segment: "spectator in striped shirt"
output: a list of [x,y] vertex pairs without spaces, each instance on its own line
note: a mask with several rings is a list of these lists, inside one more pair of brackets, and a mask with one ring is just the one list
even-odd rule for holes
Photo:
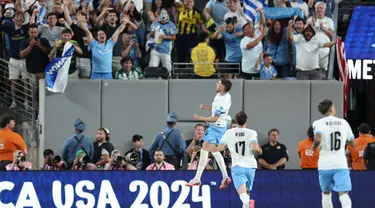
[[175,169],[174,165],[171,164],[164,161],[164,155],[163,151],[159,150],[157,150],[154,155],[155,163],[152,164],[147,167],[146,170],[175,170]]
[[[271,55],[269,54],[265,54],[261,53],[258,58],[255,65],[258,70],[260,71],[260,79],[263,80],[275,80],[277,75],[277,72],[275,68],[272,64],[273,60]],[[260,62],[263,57],[263,64],[260,64]]]
[[122,58],[120,62],[122,67],[122,69],[117,72],[115,77],[117,78],[115,79],[128,80],[137,80],[141,78],[143,78],[143,73],[140,67],[134,65],[133,59],[131,57],[127,56],[123,58]]
[[182,4],[181,2],[176,0],[176,4],[178,13],[178,19],[177,26],[178,34],[176,38],[176,45],[178,60],[178,62],[186,63],[189,62],[188,58],[190,49],[197,45],[197,26],[200,25],[202,31],[206,33],[208,32],[205,25],[202,20],[200,13],[194,6],[195,2],[194,0],[184,0]]
[[24,153],[20,150],[18,150],[13,153],[13,163],[7,165],[6,168],[7,171],[24,171],[31,170],[32,168],[32,164],[26,160]]

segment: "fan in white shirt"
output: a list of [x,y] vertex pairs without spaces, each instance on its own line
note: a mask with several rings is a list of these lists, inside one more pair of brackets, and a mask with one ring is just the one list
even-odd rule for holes
[[318,120],[313,123],[314,135],[314,143],[312,149],[313,151],[320,146],[320,155],[318,163],[319,176],[319,180],[322,192],[322,208],[332,208],[331,190],[339,193],[339,198],[343,208],[351,208],[352,203],[348,193],[351,189],[351,180],[345,153],[346,142],[349,145],[354,145],[354,136],[350,127],[346,120],[336,117],[335,118],[336,112],[333,102],[327,99],[319,103],[318,108],[319,111],[324,117]]

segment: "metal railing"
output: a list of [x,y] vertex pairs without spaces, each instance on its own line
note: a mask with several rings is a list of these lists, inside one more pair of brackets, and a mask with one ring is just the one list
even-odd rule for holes
[[186,77],[195,75],[194,70],[194,66],[199,66],[201,70],[202,68],[207,67],[207,70],[210,70],[213,66],[216,71],[215,75],[219,76],[229,74],[239,74],[241,70],[240,65],[240,63],[230,63],[216,62],[214,63],[173,63],[172,66],[172,74],[177,78],[182,78],[180,77],[186,78]]
[[2,113],[7,113],[11,114],[16,117],[16,122],[20,124],[23,122],[30,122],[32,130],[28,135],[28,139],[24,138],[26,143],[30,146],[36,142],[38,133],[37,131],[38,127],[37,116],[37,98],[36,94],[37,90],[36,80],[35,76],[27,73],[25,69],[16,68],[20,66],[12,66],[14,70],[18,70],[22,73],[17,73],[21,75],[17,80],[13,81],[9,80],[9,61],[0,58],[0,72],[1,76],[0,81],[0,94],[1,100],[0,104],[4,112]]

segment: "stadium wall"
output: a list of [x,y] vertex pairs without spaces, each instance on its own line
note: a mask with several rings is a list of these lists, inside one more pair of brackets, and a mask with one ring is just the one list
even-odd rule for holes
[[[190,207],[195,208],[235,208],[242,207],[240,200],[233,185],[226,189],[220,191],[219,187],[222,176],[219,171],[206,171],[202,178],[202,187],[185,187],[186,180],[194,176],[195,171],[19,171],[14,172],[0,172],[0,207],[31,207],[35,208],[46,207],[70,207],[85,208],[92,207],[103,208],[107,207],[118,208],[168,208]],[[283,171],[257,171],[251,196],[256,208],[289,208],[293,207],[314,208],[321,207],[321,193],[318,180],[318,171],[313,171],[287,170]],[[350,195],[354,207],[368,208],[373,206],[373,201],[369,194],[375,185],[375,180],[370,180],[375,177],[375,171],[351,171],[352,185],[353,189]],[[332,195],[334,207],[341,207],[336,193]],[[13,202],[13,206],[8,205]]]
[[[70,81],[64,94],[52,93],[46,90],[40,90],[40,112],[39,117],[41,125],[40,132],[40,150],[48,148],[55,150],[59,155],[64,140],[73,135],[73,123],[79,117],[86,123],[87,129],[85,133],[94,140],[97,128],[106,126],[111,132],[111,142],[122,152],[132,147],[131,138],[135,133],[144,136],[145,148],[148,148],[154,138],[161,129],[165,128],[165,122],[168,112],[176,112],[180,121],[176,127],[182,131],[187,139],[191,138],[194,125],[193,117],[194,113],[208,116],[211,112],[199,110],[199,104],[211,104],[215,96],[215,84],[218,80],[131,80],[126,82],[117,80],[81,80],[77,81]],[[312,122],[320,117],[316,107],[318,102],[326,98],[331,99],[335,104],[339,118],[343,115],[343,87],[341,82],[333,81],[254,81],[232,80],[233,86],[230,92],[232,96],[232,106],[230,112],[232,118],[240,110],[245,111],[249,117],[248,126],[258,132],[258,138],[262,144],[267,142],[267,133],[269,129],[276,128],[280,130],[279,141],[288,147],[290,159],[286,165],[287,169],[299,169],[299,159],[296,151],[299,141],[305,138],[307,129]],[[40,89],[45,89],[44,82],[40,82]],[[39,151],[41,155],[43,151]]]

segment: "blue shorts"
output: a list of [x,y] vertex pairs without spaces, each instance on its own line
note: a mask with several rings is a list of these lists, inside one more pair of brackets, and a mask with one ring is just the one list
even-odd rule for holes
[[113,73],[98,73],[92,72],[91,77],[92,80],[99,79],[111,80],[113,79],[112,74]]
[[203,139],[205,141],[211,144],[215,144],[217,145],[221,143],[221,139],[225,132],[226,132],[227,128],[225,127],[219,127],[210,125],[206,131],[204,136]]
[[347,192],[351,191],[352,187],[349,169],[338,169],[334,170],[319,170],[319,179],[320,185],[322,192],[329,192],[332,190],[336,192]]
[[255,176],[256,169],[254,168],[245,168],[237,166],[233,167],[232,166],[231,172],[234,185],[236,189],[236,190],[242,186],[244,184],[246,184],[246,189],[249,191],[253,190],[252,189]]

